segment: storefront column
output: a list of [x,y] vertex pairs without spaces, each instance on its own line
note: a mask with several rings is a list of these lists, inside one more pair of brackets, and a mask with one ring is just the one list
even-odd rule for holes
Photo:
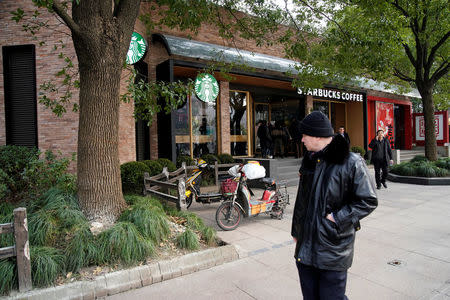
[[219,149],[218,148],[219,153],[224,153],[231,154],[230,133],[230,122],[229,91],[229,82],[225,81],[220,81],[220,92],[218,102],[219,100],[219,115],[218,119],[219,119],[218,125],[220,134],[218,135]]
[[312,95],[308,95],[307,97],[306,95],[305,108],[305,116],[309,114],[313,111],[313,97]]
[[155,160],[159,158],[158,155],[158,137],[157,120],[156,115],[149,129],[150,141],[150,158],[151,160]]

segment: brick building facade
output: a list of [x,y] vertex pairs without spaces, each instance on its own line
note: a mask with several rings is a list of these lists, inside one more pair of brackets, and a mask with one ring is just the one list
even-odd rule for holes
[[[48,149],[61,151],[65,156],[77,151],[78,114],[69,107],[63,117],[58,117],[38,101],[40,85],[48,81],[58,84],[63,80],[54,75],[65,66],[64,60],[57,58],[61,51],[73,60],[76,68],[76,57],[69,31],[56,17],[41,8],[38,20],[48,20],[48,26],[40,30],[34,39],[29,32],[22,31],[22,23],[17,23],[11,19],[11,12],[21,8],[30,17],[35,9],[33,2],[4,0],[0,3],[0,20],[2,27],[0,38],[3,54],[0,59],[0,145],[7,144],[8,129],[7,122],[5,103],[7,96],[4,84],[9,71],[5,69],[4,56],[14,52],[15,47],[25,45],[35,52],[36,124],[37,139],[36,144],[42,150]],[[217,120],[212,131],[215,135],[215,152],[224,153],[233,153],[234,147],[243,146],[238,154],[254,155],[257,149],[255,125],[259,116],[258,107],[267,110],[268,117],[274,119],[282,115],[286,118],[291,104],[299,111],[297,117],[302,117],[318,104],[328,105],[330,117],[333,109],[341,104],[325,98],[318,99],[311,95],[300,96],[290,84],[291,80],[284,72],[270,67],[260,67],[252,72],[236,72],[233,80],[216,76],[219,83],[220,91],[217,100]],[[406,119],[411,112],[411,104],[408,97],[370,88],[360,88],[356,91],[364,95],[364,101],[346,101],[341,119],[351,134],[354,145],[365,146],[373,135],[376,109],[374,102],[390,102],[403,108],[405,133],[411,128],[411,122]],[[141,34],[148,41],[149,49],[143,61],[146,65],[149,79],[154,80],[161,76],[160,67],[166,62],[173,62],[167,72],[178,78],[195,78],[196,74],[208,63],[207,59],[177,54],[173,52],[165,39],[170,37],[186,38],[193,33],[182,32],[172,29],[156,30],[152,36],[146,36],[146,29],[141,22],[137,21],[135,31]],[[194,98],[189,107],[190,133],[176,136],[173,126],[175,116],[182,117],[179,113],[167,116],[160,115],[154,123],[143,133],[148,136],[149,152],[146,158],[158,158],[163,153],[170,152],[166,157],[173,159],[183,151],[193,157],[194,147],[210,142],[206,137],[197,137],[193,131],[194,111]],[[192,39],[200,47],[229,47],[236,44],[242,50],[254,52],[271,61],[283,61],[284,53],[282,46],[258,47],[254,42],[236,37],[232,44],[218,37],[216,28],[211,25],[203,25]],[[120,110],[119,147],[120,163],[137,159],[136,123],[133,117],[133,103],[122,103]],[[230,114],[236,113],[230,106],[230,98],[233,91],[247,97],[246,120],[247,128],[238,134],[230,126]],[[161,132],[169,134],[169,145],[162,145]],[[121,93],[125,92],[127,75],[124,71],[121,87]],[[149,11],[149,3],[142,3],[141,12]],[[72,99],[75,103],[78,98],[78,91],[74,90]],[[410,148],[410,142],[406,140],[402,142],[404,148]],[[169,131],[164,122],[171,125]],[[263,117],[267,111],[261,111]],[[184,145],[182,150],[178,145]],[[207,109],[202,105],[201,110]],[[61,49],[63,43],[65,48]]]

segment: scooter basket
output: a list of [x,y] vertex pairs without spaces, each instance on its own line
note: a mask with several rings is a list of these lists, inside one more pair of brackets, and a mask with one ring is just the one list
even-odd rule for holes
[[237,182],[232,179],[227,179],[221,182],[221,193],[224,194],[230,194],[234,193],[237,187]]

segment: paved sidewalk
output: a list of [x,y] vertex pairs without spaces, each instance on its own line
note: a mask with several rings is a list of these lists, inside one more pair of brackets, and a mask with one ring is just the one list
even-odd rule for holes
[[[349,271],[347,294],[350,299],[450,299],[450,186],[429,186],[411,185],[388,182],[389,188],[378,191],[379,205],[375,212],[361,222],[362,229],[357,233],[354,264]],[[289,235],[296,190],[295,186],[288,189],[292,198],[285,219],[280,221],[265,215],[245,219],[235,231],[225,232],[219,230],[214,219],[218,204],[208,205],[193,204],[192,210],[199,214],[208,224],[214,226],[223,240],[236,246],[242,259],[206,270],[106,298],[109,299],[252,299],[301,299],[297,272],[293,258],[294,246]],[[392,266],[389,262],[399,262]]]

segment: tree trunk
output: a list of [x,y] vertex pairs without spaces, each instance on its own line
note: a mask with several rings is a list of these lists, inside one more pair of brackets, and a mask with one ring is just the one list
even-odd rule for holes
[[122,193],[118,147],[119,97],[120,72],[121,68],[111,62],[100,61],[95,65],[91,65],[80,73],[80,83],[82,87],[80,91],[80,100],[78,146],[78,194],[81,208],[89,220],[104,223],[110,223],[114,222],[126,205]]
[[435,129],[435,124],[434,107],[432,95],[432,87],[425,87],[417,85],[422,98],[424,116],[425,128],[425,156],[431,161],[437,160],[437,149]]
[[82,210],[89,220],[111,225],[126,206],[122,193],[118,144],[119,112],[120,101],[119,96],[121,72],[139,7],[140,0],[121,0],[117,9],[117,15],[113,15],[112,1],[91,1],[74,2],[72,12],[74,21],[78,24],[80,30],[76,31],[72,30],[72,37],[77,55],[80,75],[79,117],[77,172],[79,202]]

